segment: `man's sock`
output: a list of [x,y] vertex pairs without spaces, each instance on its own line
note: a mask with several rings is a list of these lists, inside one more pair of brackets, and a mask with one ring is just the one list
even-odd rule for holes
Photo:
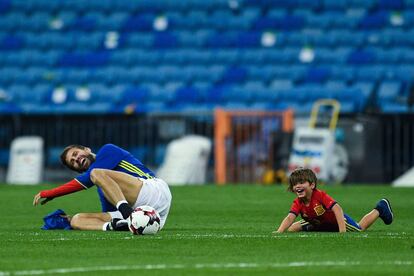
[[111,222],[108,222],[104,223],[104,224],[102,228],[103,231],[110,231],[114,230],[112,228]]
[[116,205],[117,208],[121,213],[124,219],[126,219],[130,216],[133,211],[133,210],[129,205],[126,200],[121,200],[123,201],[119,201]]

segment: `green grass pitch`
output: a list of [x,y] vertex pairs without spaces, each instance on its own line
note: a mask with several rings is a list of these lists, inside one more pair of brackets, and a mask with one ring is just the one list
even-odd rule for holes
[[33,194],[52,186],[20,186],[0,185],[1,200],[0,247],[0,275],[113,275],[117,273],[133,275],[141,273],[159,275],[228,275],[275,274],[294,275],[301,274],[328,275],[414,275],[414,222],[412,218],[414,188],[394,188],[387,186],[327,186],[321,187],[341,204],[345,212],[358,221],[365,213],[371,210],[379,199],[385,196],[391,201],[395,216],[394,224],[386,227],[380,219],[365,233],[299,233],[275,235],[271,234],[287,213],[294,196],[282,186],[230,185],[220,187],[212,185],[200,186],[172,187],[173,203],[165,228],[155,236],[134,236],[126,232],[40,230],[43,216],[59,207],[71,215],[78,212],[99,212],[99,203],[95,188],[56,199],[43,206],[32,207]]

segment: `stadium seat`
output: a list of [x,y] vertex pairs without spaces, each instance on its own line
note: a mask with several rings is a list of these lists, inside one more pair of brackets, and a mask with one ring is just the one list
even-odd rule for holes
[[322,83],[326,81],[330,76],[330,72],[329,68],[325,67],[311,67],[307,72],[304,77],[303,81],[305,82],[316,83]]
[[375,55],[372,51],[366,50],[356,50],[352,52],[351,52],[348,57],[348,63],[351,64],[357,65],[364,64],[369,64],[374,63],[376,59]]
[[381,83],[378,89],[377,95],[377,99],[379,103],[383,102],[384,101],[389,102],[396,101],[401,94],[402,88],[402,83],[398,81],[386,81]]
[[131,16],[125,20],[124,24],[122,27],[122,31],[128,32],[139,31],[143,32],[144,31],[148,32],[152,30],[153,30],[153,22],[155,18],[155,15],[147,13],[145,13],[141,15]]
[[384,77],[385,71],[383,67],[381,66],[358,66],[356,70],[356,78],[359,80],[374,81],[380,80]]
[[176,35],[173,33],[161,32],[163,33],[156,33],[154,36],[153,40],[153,44],[152,46],[156,48],[173,48],[177,46],[178,46],[178,41]]
[[388,16],[389,16],[387,11],[383,10],[381,11],[380,11],[368,14],[363,18],[361,20],[359,24],[359,27],[363,29],[379,29],[385,27],[387,23]]

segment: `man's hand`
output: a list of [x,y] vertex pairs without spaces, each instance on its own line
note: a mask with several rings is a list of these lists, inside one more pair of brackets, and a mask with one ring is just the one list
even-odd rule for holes
[[42,197],[41,198],[40,192],[34,196],[33,202],[33,206],[35,206],[39,204],[39,200],[40,202],[40,204],[42,205],[46,204],[49,201],[53,199],[54,198],[46,198],[41,201]]

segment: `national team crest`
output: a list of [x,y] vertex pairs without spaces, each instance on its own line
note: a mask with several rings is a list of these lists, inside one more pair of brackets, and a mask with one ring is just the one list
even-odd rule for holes
[[325,212],[325,210],[322,205],[318,205],[314,207],[314,210],[318,217],[319,216],[320,216],[324,214]]

